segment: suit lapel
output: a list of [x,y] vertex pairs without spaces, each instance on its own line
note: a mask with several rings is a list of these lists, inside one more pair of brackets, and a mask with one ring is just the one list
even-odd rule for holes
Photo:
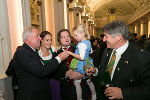
[[101,63],[101,64],[98,71],[100,75],[100,77],[99,77],[101,81],[101,83],[99,83],[103,86],[105,86],[107,84],[111,84],[111,81],[110,76],[108,72],[106,72],[106,69],[108,62],[109,61],[112,50],[107,48],[107,50],[106,48],[103,54],[103,57]]
[[108,63],[112,50],[107,48],[106,50],[105,48],[105,50],[102,57],[103,57],[100,65],[99,72],[100,73],[104,73],[106,69]]
[[31,47],[24,43],[23,46],[25,48],[34,55],[38,57],[44,66],[43,60],[38,54],[36,51],[34,51]]
[[29,51],[33,53],[33,54],[37,54],[35,52],[31,47],[24,43],[23,46],[25,48]]
[[105,66],[104,64],[105,68],[106,68],[108,64],[112,51],[112,49],[108,49],[106,55],[105,54],[106,59],[105,57],[105,64],[104,62]]
[[60,54],[62,51],[63,53],[62,46],[57,52],[57,54]]
[[122,54],[120,59],[117,65],[113,76],[112,81],[116,80],[122,72],[123,71],[127,70],[125,69],[128,65],[130,63],[129,59],[131,58],[132,54],[132,52],[130,52],[132,48],[130,44],[129,45],[125,52]]

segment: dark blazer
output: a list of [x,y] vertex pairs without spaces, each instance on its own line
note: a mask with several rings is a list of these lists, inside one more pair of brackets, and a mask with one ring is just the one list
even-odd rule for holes
[[101,42],[100,46],[96,51],[91,54],[90,53],[90,57],[94,60],[93,61],[95,67],[99,66],[101,61],[104,50],[108,47],[107,46],[106,42]]
[[149,53],[150,51],[150,39],[149,39],[145,41],[144,44],[144,50],[148,51]]
[[[73,83],[73,80],[72,82],[65,78],[65,75],[68,70],[68,69],[65,59],[60,65],[58,70],[57,71],[56,75],[55,73],[55,77],[58,81],[59,79],[60,85],[60,94],[62,98],[62,100],[77,100],[76,95],[76,89]],[[82,94],[83,100],[89,100],[90,89],[89,88],[87,84],[83,82],[82,82],[83,84],[81,86],[82,90]],[[57,56],[58,54],[62,52],[62,49],[61,49],[56,52],[58,53],[54,53],[53,56]],[[71,46],[72,52],[76,51],[75,50],[75,47]]]
[[[129,45],[125,52],[122,55],[116,67],[113,78],[111,82],[112,86],[121,88],[123,95],[123,100],[149,100],[150,98],[150,62],[150,54],[149,54],[143,50],[140,49],[129,42]],[[103,55],[103,59],[99,68],[99,74],[101,74],[105,73],[105,70],[109,60],[112,50],[106,49]]]
[[24,43],[15,53],[13,58],[14,66],[17,78],[18,78],[18,83],[19,87],[17,100],[51,100],[50,89],[49,80],[50,79],[46,76],[50,73],[56,70],[59,66],[58,66],[59,64],[57,60],[58,59],[53,58],[48,64],[44,65],[43,66],[42,60],[36,52],[30,47],[26,44]]
[[18,86],[18,84],[15,71],[13,64],[13,59],[11,59],[11,60],[5,73],[7,74],[5,75],[9,75],[7,76],[12,77],[12,88],[14,89],[15,86]]

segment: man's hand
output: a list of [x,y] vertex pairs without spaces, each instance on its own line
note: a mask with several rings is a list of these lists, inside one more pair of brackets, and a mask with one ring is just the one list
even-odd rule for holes
[[70,56],[72,53],[71,51],[67,51],[67,52]]
[[90,67],[90,68],[85,70],[86,74],[89,76],[90,76],[96,72],[96,69],[94,67]]
[[70,78],[71,76],[71,72],[72,74],[71,70],[70,70],[66,72],[66,77]]
[[66,77],[71,78],[69,79],[77,80],[82,78],[86,76],[78,72],[74,72],[71,70],[70,70],[66,72]]
[[105,97],[106,95],[110,100],[117,99],[123,99],[122,91],[121,88],[115,87],[107,87],[105,90],[104,95],[105,93]]
[[61,61],[65,60],[69,55],[67,52],[67,50],[64,50],[64,51],[57,56],[60,57]]

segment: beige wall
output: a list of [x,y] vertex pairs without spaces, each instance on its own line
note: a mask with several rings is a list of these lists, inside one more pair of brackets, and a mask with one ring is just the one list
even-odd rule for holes
[[44,0],[43,5],[44,3],[43,8],[44,6],[43,10],[44,8],[43,13],[44,11],[43,22],[44,23],[43,26],[45,23],[45,26],[43,30],[46,30],[52,33],[53,37],[53,40],[52,45],[56,45],[55,40],[56,42],[56,40],[55,36],[56,38],[55,33],[55,25],[54,10],[54,0]]

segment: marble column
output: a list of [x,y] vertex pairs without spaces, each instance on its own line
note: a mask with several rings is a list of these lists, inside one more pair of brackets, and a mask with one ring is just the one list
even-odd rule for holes
[[8,9],[7,0],[0,0],[0,8],[1,10],[0,17],[1,15],[0,19],[1,17],[0,32],[0,75],[4,74],[6,70],[10,60],[12,56],[11,51],[11,46],[10,35],[9,22],[8,13]]
[[91,24],[92,23],[88,22],[88,30],[90,35],[92,36],[91,28]]
[[137,33],[138,32],[138,28],[137,24],[135,24],[134,31],[134,33]]
[[[7,0],[0,0],[0,7],[1,11],[0,16],[1,20],[0,23],[1,21],[0,28],[0,89],[2,98],[0,98],[2,100],[13,100],[13,96],[12,87],[11,89],[12,84],[10,83],[12,83],[10,78],[7,78],[6,74],[5,76],[5,72],[9,63],[9,60],[10,62],[12,56],[11,47],[10,32],[10,25],[9,25],[10,23],[8,11],[8,5]],[[11,81],[6,81],[9,80]]]
[[74,27],[74,13],[73,9],[69,9],[69,29],[71,33],[71,34],[73,37],[72,30]]
[[96,26],[94,23],[94,36],[97,37]]
[[148,38],[150,38],[150,17],[148,17]]
[[43,4],[43,8],[42,6],[43,10],[42,9],[43,13],[43,22],[45,26],[44,25],[44,30],[50,31],[52,33],[53,37],[52,45],[56,46],[57,44],[58,46],[57,38],[57,34],[60,29],[69,28],[69,19],[68,15],[69,17],[68,4],[68,0],[42,0]]
[[1,16],[0,33],[0,74],[4,74],[8,66],[9,62],[13,56],[14,53],[17,47],[23,43],[22,38],[23,27],[31,25],[30,12],[29,0],[14,0],[16,1],[8,0],[0,0],[0,7],[1,11],[0,16]]
[[148,19],[147,18],[143,18],[145,19],[144,22],[144,34],[146,34],[146,39],[148,36]]
[[92,36],[95,36],[94,31],[94,24],[92,24]]
[[31,24],[31,19],[30,6],[29,0],[21,0],[23,11],[22,9],[23,21],[23,25],[26,26],[30,26]]
[[136,22],[135,25],[135,33],[137,33],[137,35],[140,35],[140,26],[139,22]]
[[140,35],[143,35],[144,33],[144,23],[145,22],[141,21],[140,26]]
[[73,8],[69,8],[69,29],[72,34],[72,30],[74,26],[81,24],[81,8],[79,7],[71,7]]
[[87,26],[88,19],[87,21],[88,17],[86,16],[82,16],[81,19],[81,24],[85,24],[83,25]]

